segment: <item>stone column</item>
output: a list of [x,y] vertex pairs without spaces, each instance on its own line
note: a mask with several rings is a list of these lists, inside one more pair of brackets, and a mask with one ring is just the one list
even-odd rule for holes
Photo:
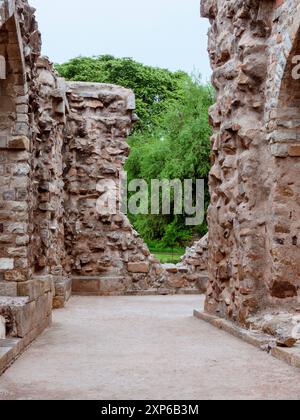
[[208,49],[213,70],[212,82],[216,90],[217,101],[210,111],[210,119],[214,129],[214,134],[211,140],[212,148],[212,168],[210,176],[211,203],[209,211],[209,272],[210,282],[207,293],[206,310],[210,312],[245,325],[249,316],[265,306],[268,295],[266,284],[271,272],[270,245],[267,235],[268,209],[268,198],[271,190],[270,169],[272,164],[267,142],[264,119],[265,89],[268,61],[268,45],[272,25],[273,1],[228,1],[202,0],[202,15],[210,19],[212,26],[209,33],[209,42]]
[[28,233],[29,211],[30,204],[29,199],[31,163],[29,132],[28,105],[28,87],[26,83],[22,47],[18,26],[14,15],[0,28],[0,53],[5,59],[5,77],[0,80],[0,168],[1,179],[0,184],[0,274],[0,295],[18,296],[18,282],[26,282],[29,276],[28,253],[28,246],[29,238]]

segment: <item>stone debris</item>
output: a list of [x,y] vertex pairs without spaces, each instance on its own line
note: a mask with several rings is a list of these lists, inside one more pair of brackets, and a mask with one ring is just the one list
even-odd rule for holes
[[294,346],[298,343],[300,343],[300,316],[285,312],[276,313],[269,313],[255,316],[248,319],[249,327],[252,329],[257,330],[270,335],[276,338],[277,345],[280,347],[287,347],[289,348]]

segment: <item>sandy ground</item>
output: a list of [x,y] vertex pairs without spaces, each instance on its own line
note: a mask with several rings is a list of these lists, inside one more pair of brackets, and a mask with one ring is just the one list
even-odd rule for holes
[[66,309],[54,311],[54,323],[0,379],[0,399],[131,399],[300,399],[300,370],[292,368],[251,346],[192,317],[192,311],[202,306],[204,298],[197,296],[175,296],[171,297],[73,297]]

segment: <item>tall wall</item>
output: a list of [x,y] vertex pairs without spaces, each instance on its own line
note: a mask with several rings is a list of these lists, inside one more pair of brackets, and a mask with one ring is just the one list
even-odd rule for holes
[[1,186],[0,206],[1,210],[1,222],[0,226],[1,236],[1,242],[0,269],[5,271],[2,275],[1,289],[10,289],[11,292],[17,293],[17,281],[27,281],[28,257],[27,249],[29,222],[28,212],[29,202],[30,174],[30,150],[28,108],[28,87],[23,53],[22,49],[20,28],[17,23],[16,14],[8,8],[8,3],[2,2],[1,10],[2,19],[6,19],[0,29],[0,52],[3,62],[3,72],[0,82],[0,110]]
[[248,0],[244,1],[202,0],[201,7],[202,15],[210,19],[211,24],[208,47],[213,73],[212,81],[216,90],[217,102],[209,113],[214,132],[212,139],[212,168],[210,176],[211,202],[209,213],[209,271],[210,283],[207,294],[206,305],[207,311],[243,324],[248,324],[248,317],[267,309],[296,310],[299,303],[300,272],[299,217],[299,134],[299,80],[293,80],[292,73],[294,53],[299,53],[299,34],[300,12],[298,1]]
[[0,5],[0,54],[1,58],[0,103],[0,245],[0,313],[6,324],[6,333],[10,336],[21,338],[24,347],[44,328],[50,323],[53,297],[53,281],[48,278],[34,278],[33,249],[34,217],[35,205],[34,201],[35,177],[35,163],[33,159],[38,130],[35,120],[39,112],[37,102],[37,59],[40,53],[40,37],[34,17],[34,9],[30,8],[26,1],[1,0]]

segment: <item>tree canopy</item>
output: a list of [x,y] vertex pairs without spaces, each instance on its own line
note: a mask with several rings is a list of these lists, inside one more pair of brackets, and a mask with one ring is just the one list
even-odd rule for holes
[[154,124],[159,124],[160,118],[163,113],[170,103],[178,101],[180,99],[182,83],[188,77],[186,73],[179,71],[174,73],[165,69],[150,67],[135,61],[130,58],[117,58],[107,55],[96,57],[78,57],[60,65],[56,65],[56,68],[60,74],[68,80],[77,81],[84,81],[115,84],[132,89],[136,96],[137,113],[139,117],[139,121],[136,125],[135,130],[146,131],[151,132]]

